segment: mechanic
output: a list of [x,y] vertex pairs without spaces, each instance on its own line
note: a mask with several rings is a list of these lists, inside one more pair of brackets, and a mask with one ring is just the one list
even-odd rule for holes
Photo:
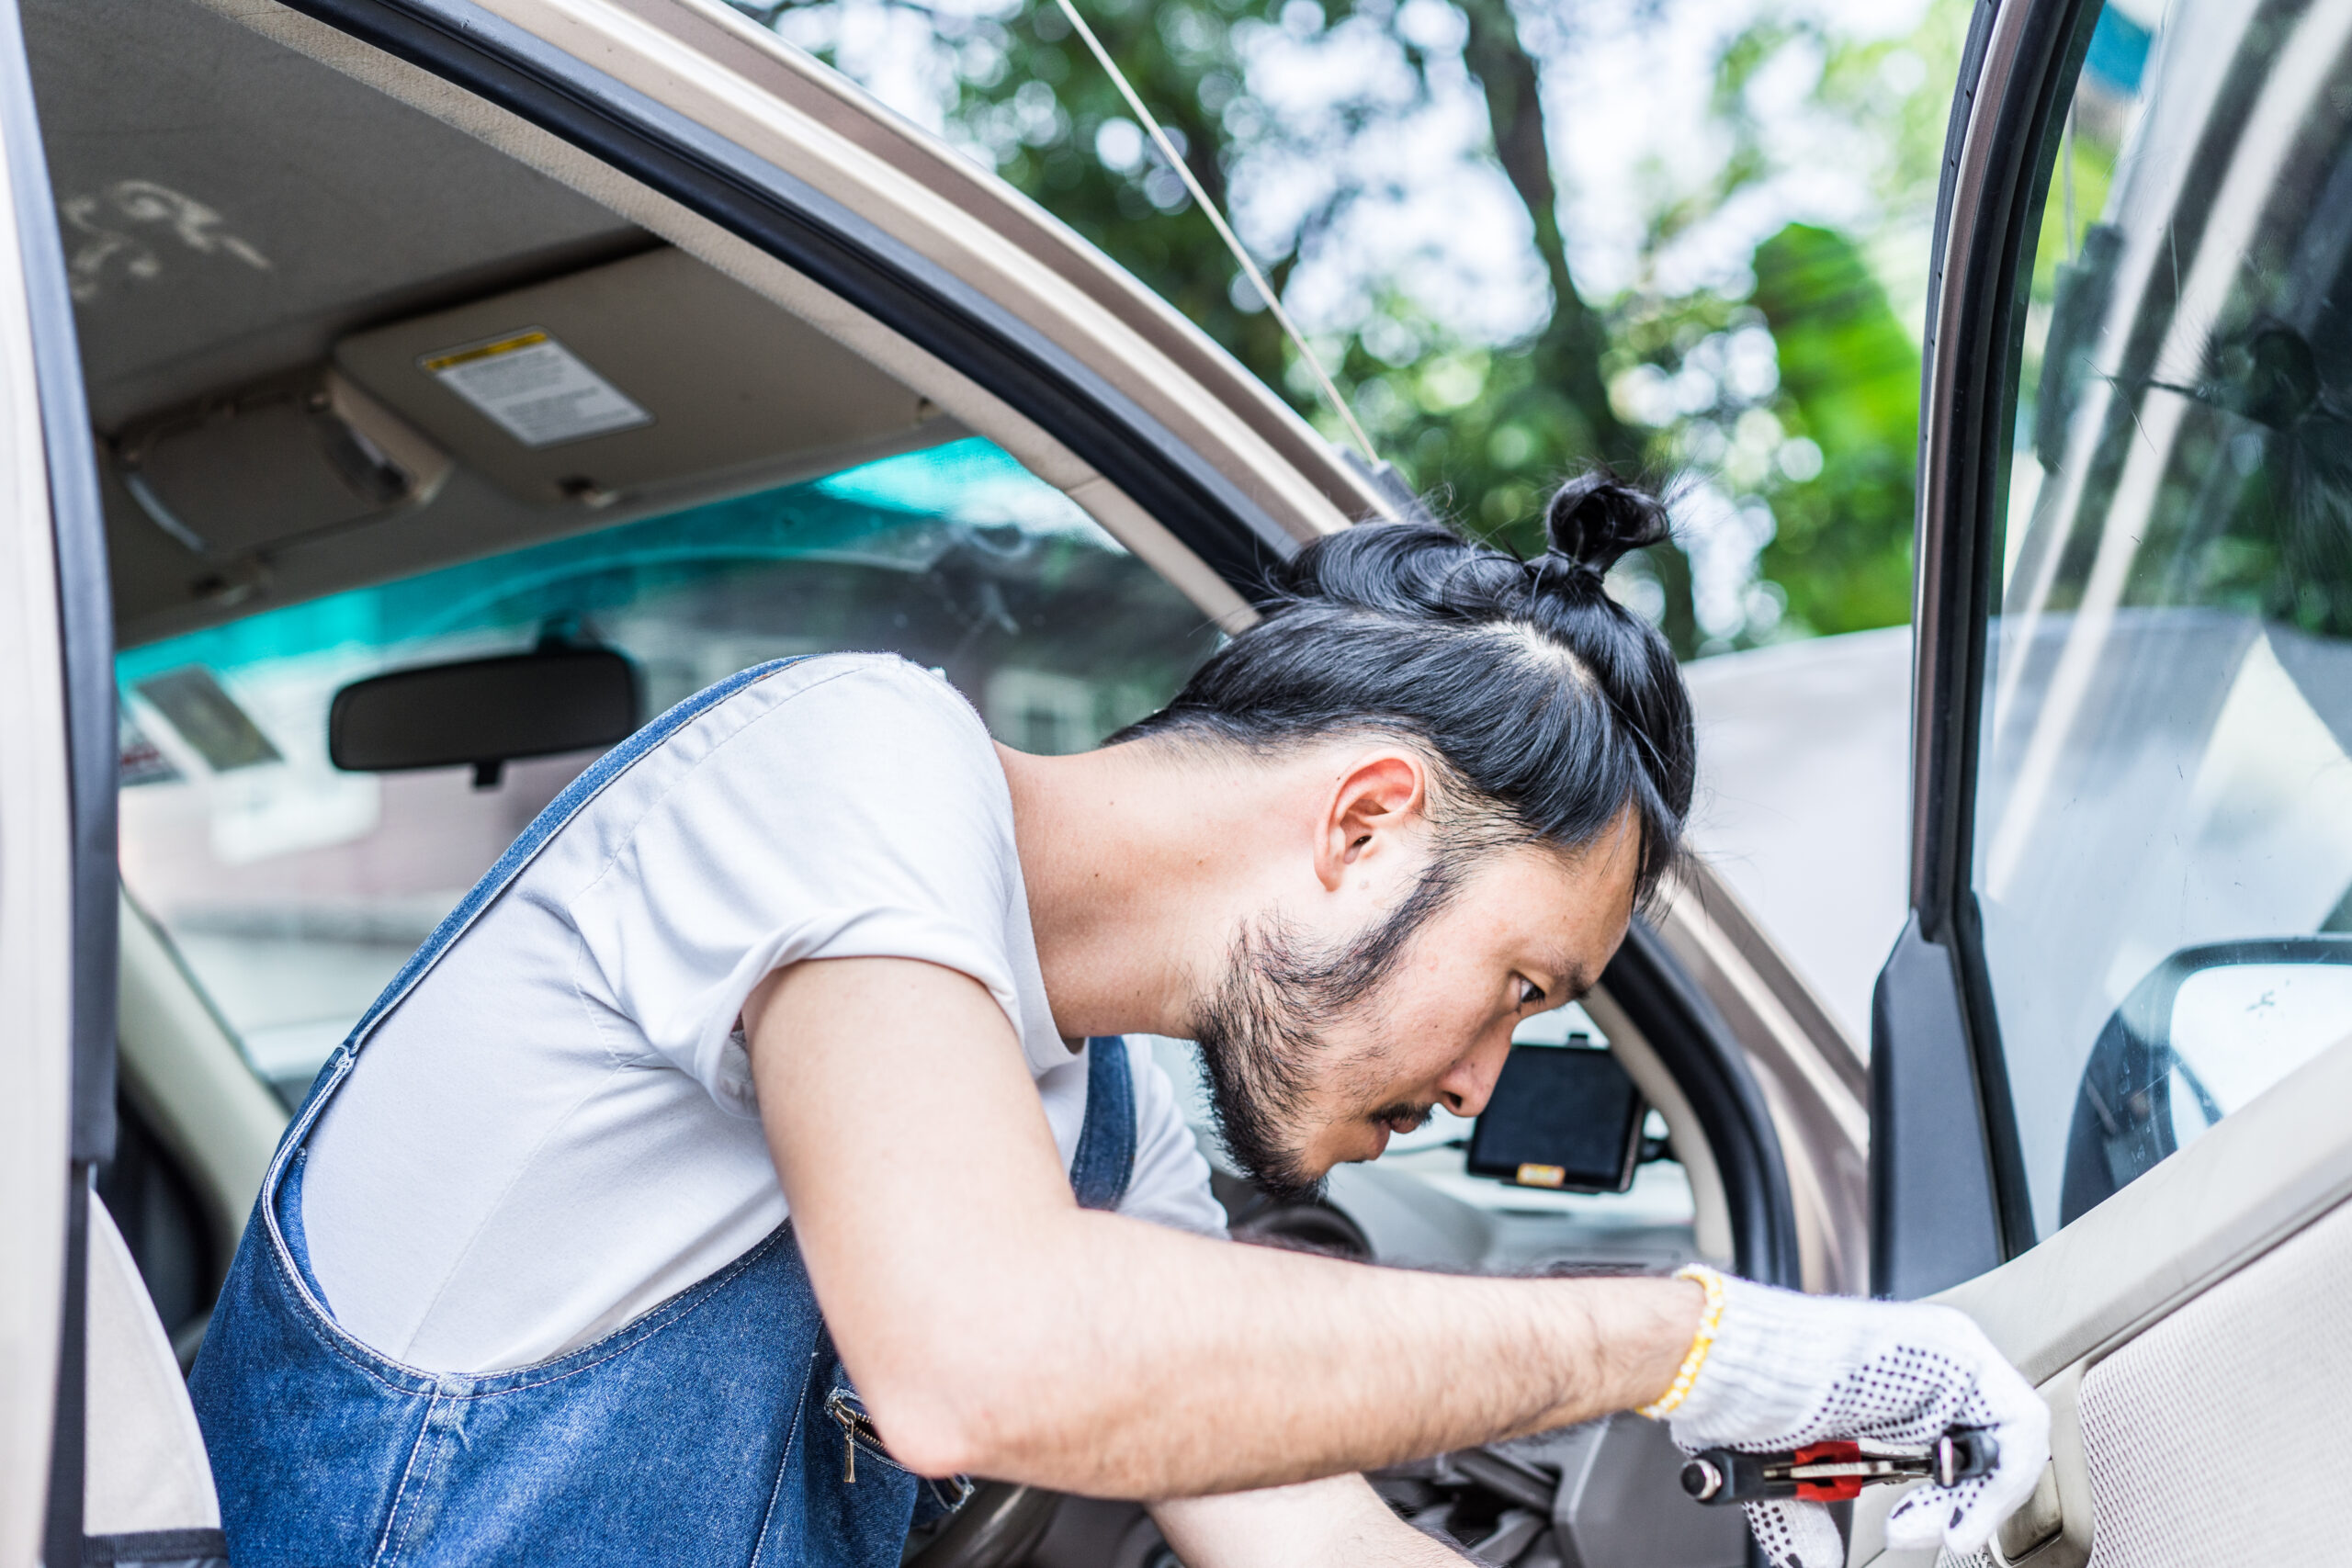
[[[1211,657],[1169,707],[1087,755],[1033,758],[999,746],[944,680],[887,655],[820,656],[748,671],[679,705],[594,765],[549,807],[435,934],[331,1059],[283,1142],[213,1317],[192,1383],[239,1568],[360,1562],[897,1563],[910,1526],[956,1503],[965,1473],[1142,1501],[1193,1568],[1460,1562],[1394,1517],[1358,1472],[1638,1408],[1684,1444],[1781,1448],[1831,1437],[1925,1444],[1951,1424],[1995,1430],[1996,1472],[1905,1498],[1886,1525],[1890,1544],[1973,1551],[2032,1489],[2045,1463],[2045,1407],[1967,1320],[1945,1309],[1804,1297],[1692,1269],[1674,1279],[1508,1280],[1436,1276],[1231,1244],[1169,1082],[1128,1032],[1197,1041],[1229,1152],[1269,1191],[1298,1195],[1442,1106],[1472,1116],[1485,1104],[1520,1021],[1586,993],[1676,854],[1695,773],[1690,702],[1665,640],[1603,590],[1612,562],[1667,536],[1659,502],[1599,473],[1569,482],[1548,506],[1549,551],[1526,562],[1427,525],[1364,525],[1312,546],[1283,570],[1260,621]],[[1829,1568],[1844,1556],[1819,1505],[1772,1503],[1750,1517],[1775,1562]]]

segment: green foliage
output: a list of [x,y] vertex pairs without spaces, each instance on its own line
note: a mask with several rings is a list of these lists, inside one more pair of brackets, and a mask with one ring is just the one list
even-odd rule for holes
[[1777,346],[1781,394],[1775,408],[1790,435],[1812,440],[1819,454],[1817,476],[1780,485],[1772,495],[1778,530],[1758,561],[1764,578],[1781,585],[1790,620],[1811,631],[1832,633],[1902,623],[1910,611],[1920,355],[1852,241],[1829,230],[1792,223],[1763,243],[1755,253],[1753,304],[1762,313]]
[[[1513,170],[1521,182],[1540,182],[1544,206],[1534,239],[1565,304],[1528,342],[1496,345],[1453,342],[1408,299],[1391,292],[1377,300],[1374,316],[1318,348],[1354,410],[1408,481],[1470,529],[1539,549],[1541,502],[1562,475],[1598,459],[1639,468],[1647,433],[1625,429],[1611,409],[1598,370],[1605,328],[1573,293],[1544,166]],[[984,70],[961,72],[952,119],[987,150],[1001,174],[1152,287],[1336,439],[1340,431],[1279,331],[1217,241],[1051,0],[1026,0],[996,19],[956,23],[988,40]],[[1300,27],[1299,6],[1278,0],[1178,0],[1088,6],[1089,21],[1154,114],[1162,120],[1209,197],[1224,205],[1233,164],[1242,154],[1313,161],[1371,123],[1427,102],[1430,49],[1398,31],[1394,8],[1336,5],[1315,17],[1320,31],[1351,22],[1381,28],[1405,69],[1405,91],[1381,82],[1323,116],[1325,143],[1303,143],[1250,93],[1240,53],[1256,30]],[[1521,51],[1509,6],[1488,0],[1466,10],[1468,48],[1484,51],[1511,89],[1500,110],[1520,119],[1502,140],[1540,153],[1543,144],[1533,63]],[[1279,291],[1301,258],[1369,192],[1340,182],[1306,213],[1281,253],[1258,258]]]
[[[1658,204],[1646,219],[1650,250],[1658,254],[1779,170],[1769,128],[1752,107],[1758,74],[1797,54],[1818,59],[1810,106],[1823,122],[1848,127],[1886,219],[1866,234],[1791,224],[1756,248],[1753,285],[1588,302],[1570,274],[1535,59],[1521,38],[1521,18],[1542,19],[1555,46],[1576,27],[1575,13],[1496,0],[1453,0],[1457,45],[1432,43],[1383,0],[1086,0],[1087,17],[1216,202],[1250,159],[1294,172],[1340,170],[1351,137],[1428,104],[1442,74],[1467,72],[1488,109],[1489,154],[1521,199],[1552,299],[1549,317],[1520,342],[1456,340],[1400,288],[1377,294],[1363,320],[1317,346],[1357,414],[1408,481],[1469,529],[1528,551],[1541,547],[1541,502],[1557,479],[1595,461],[1706,484],[1747,519],[1770,514],[1747,605],[1701,624],[1690,560],[1669,547],[1622,567],[1626,597],[1655,616],[1684,655],[1786,637],[1893,624],[1907,617],[1918,354],[1883,278],[1924,290],[1926,225],[1967,0],[1936,0],[1916,37],[1856,42],[1770,6],[1719,55],[1713,112],[1732,147],[1712,185]],[[1289,344],[1052,0],[1009,0],[998,14],[929,12],[933,35],[954,58],[950,133],[1163,296],[1334,438],[1340,431]],[[1370,73],[1303,129],[1253,96],[1248,65],[1254,46],[1282,32],[1309,39],[1374,30],[1397,68]],[[1287,234],[1255,233],[1261,265],[1277,291],[1360,201],[1389,194],[1331,176]]]
[[[1285,388],[1289,355],[1277,324],[1243,281],[1208,220],[1193,205],[1052,0],[1029,0],[996,21],[970,24],[994,34],[983,70],[961,73],[953,118],[992,154],[1000,173],[1148,284],[1272,386]],[[1087,6],[1089,23],[1172,139],[1210,198],[1227,209],[1227,149],[1251,141],[1266,118],[1244,88],[1236,30],[1264,24],[1269,6],[1259,0],[1182,0],[1170,4],[1101,4]],[[1268,266],[1269,281],[1280,290],[1296,251]]]

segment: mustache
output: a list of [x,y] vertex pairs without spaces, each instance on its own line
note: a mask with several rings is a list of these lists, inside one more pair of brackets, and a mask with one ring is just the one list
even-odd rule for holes
[[1366,1119],[1377,1125],[1385,1125],[1396,1134],[1407,1134],[1419,1131],[1429,1123],[1438,1109],[1434,1103],[1419,1104],[1405,1101],[1371,1111]]

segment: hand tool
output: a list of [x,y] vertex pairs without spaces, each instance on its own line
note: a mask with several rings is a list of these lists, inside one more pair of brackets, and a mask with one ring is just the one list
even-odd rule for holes
[[1718,1447],[1692,1455],[1680,1472],[1683,1488],[1695,1501],[1711,1506],[1790,1498],[1820,1502],[1847,1501],[1857,1497],[1865,1486],[1925,1478],[1944,1488],[1993,1472],[1999,1450],[1989,1430],[1954,1427],[1924,1453],[1872,1454],[1853,1441],[1826,1441],[1781,1451],[1745,1452]]

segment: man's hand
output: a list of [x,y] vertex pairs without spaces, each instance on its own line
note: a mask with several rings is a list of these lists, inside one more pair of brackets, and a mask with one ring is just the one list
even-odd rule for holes
[[1191,1568],[1462,1568],[1464,1557],[1398,1519],[1360,1475],[1350,1475],[1267,1490],[1160,1503],[1150,1510],[1170,1543]]
[[[1714,1339],[1683,1401],[1666,1415],[1671,1435],[1684,1450],[1786,1450],[1830,1438],[1924,1449],[1954,1426],[1990,1429],[1999,1449],[1994,1472],[1950,1488],[1917,1486],[1895,1506],[1885,1524],[1888,1545],[1902,1551],[1943,1545],[1956,1557],[1980,1550],[2002,1520],[2029,1498],[2048,1462],[2049,1412],[2040,1397],[1967,1317],[1945,1307],[1804,1295],[1728,1279]],[[1825,1505],[1774,1500],[1747,1506],[1753,1534],[1777,1568],[1841,1568],[1846,1553]]]
[[922,1473],[969,1472],[1109,1498],[1193,1497],[1328,1477],[1583,1420],[1654,1398],[1672,1376],[1696,1327],[1702,1292],[1690,1282],[1661,1280],[1515,1280],[1419,1274],[1224,1243],[1077,1207],[1012,1025],[984,987],[961,973],[911,960],[852,959],[803,963],[769,977],[743,1009],[758,1100],[801,1251],[835,1344],[893,1454]]

